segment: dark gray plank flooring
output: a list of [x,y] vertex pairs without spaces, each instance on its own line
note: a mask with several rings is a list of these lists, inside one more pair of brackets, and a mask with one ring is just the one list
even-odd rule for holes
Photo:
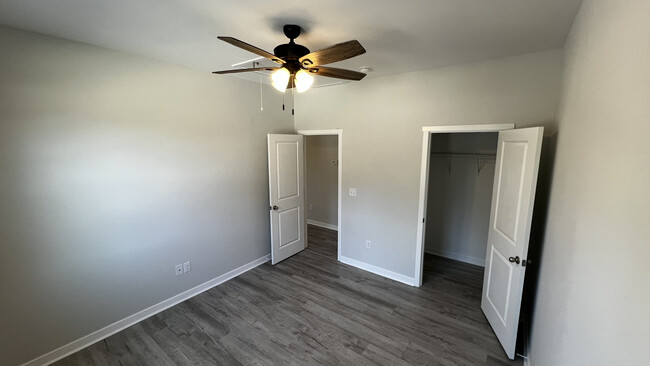
[[429,255],[425,259],[424,285],[420,288],[412,287],[336,262],[336,231],[309,226],[309,248],[275,266],[264,264],[238,277],[147,319],[59,361],[56,365],[396,365],[521,365],[521,361],[508,361],[480,309],[482,268]]

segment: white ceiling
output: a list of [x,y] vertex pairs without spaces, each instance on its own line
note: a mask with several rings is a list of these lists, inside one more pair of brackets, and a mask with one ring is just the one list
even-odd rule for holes
[[282,24],[297,24],[305,29],[297,42],[313,50],[356,38],[367,50],[367,54],[333,65],[358,70],[362,65],[374,68],[369,78],[547,50],[562,47],[581,0],[330,0],[318,2],[279,0],[210,0],[1,0],[0,5],[0,24],[144,56],[207,71],[230,69],[232,64],[257,57],[216,39],[221,35],[234,37],[271,52],[275,46],[288,41],[282,33]]

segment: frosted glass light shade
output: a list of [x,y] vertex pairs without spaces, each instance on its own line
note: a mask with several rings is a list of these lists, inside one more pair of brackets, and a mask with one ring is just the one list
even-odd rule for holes
[[314,81],[314,77],[304,70],[300,70],[296,73],[295,78],[295,82],[296,88],[298,93],[302,93],[310,88]]
[[274,72],[271,76],[272,80],[272,84],[274,88],[281,92],[285,92],[286,88],[287,88],[290,77],[290,71],[285,68],[280,68]]

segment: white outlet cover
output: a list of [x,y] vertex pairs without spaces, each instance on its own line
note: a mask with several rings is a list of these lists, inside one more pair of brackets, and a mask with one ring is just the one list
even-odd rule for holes
[[349,196],[357,196],[357,192],[356,188],[349,188]]
[[179,264],[175,266],[175,272],[176,276],[183,274],[183,265],[181,264]]
[[189,261],[183,263],[183,273],[187,273],[187,272],[191,271],[191,262]]

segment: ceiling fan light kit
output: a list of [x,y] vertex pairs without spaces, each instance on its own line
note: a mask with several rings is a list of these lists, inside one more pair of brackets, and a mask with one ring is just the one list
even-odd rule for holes
[[286,44],[282,44],[276,47],[273,54],[234,38],[222,36],[217,37],[221,40],[270,60],[280,65],[276,67],[259,67],[242,69],[215,71],[214,74],[225,74],[256,71],[273,71],[271,77],[274,88],[283,93],[288,88],[296,88],[297,92],[301,93],[309,89],[315,80],[312,74],[340,79],[357,81],[363,79],[367,74],[350,70],[321,66],[355,57],[366,52],[359,42],[355,40],[341,43],[312,52],[306,47],[295,43],[294,40],[300,35],[301,29],[299,25],[284,25],[283,30],[285,35],[290,41]]
[[291,75],[289,71],[285,68],[279,68],[271,75],[272,83],[274,88],[281,92],[285,92]]
[[301,93],[309,89],[313,83],[314,81],[314,77],[310,75],[307,71],[303,70],[299,70],[296,74],[294,78],[297,92]]

